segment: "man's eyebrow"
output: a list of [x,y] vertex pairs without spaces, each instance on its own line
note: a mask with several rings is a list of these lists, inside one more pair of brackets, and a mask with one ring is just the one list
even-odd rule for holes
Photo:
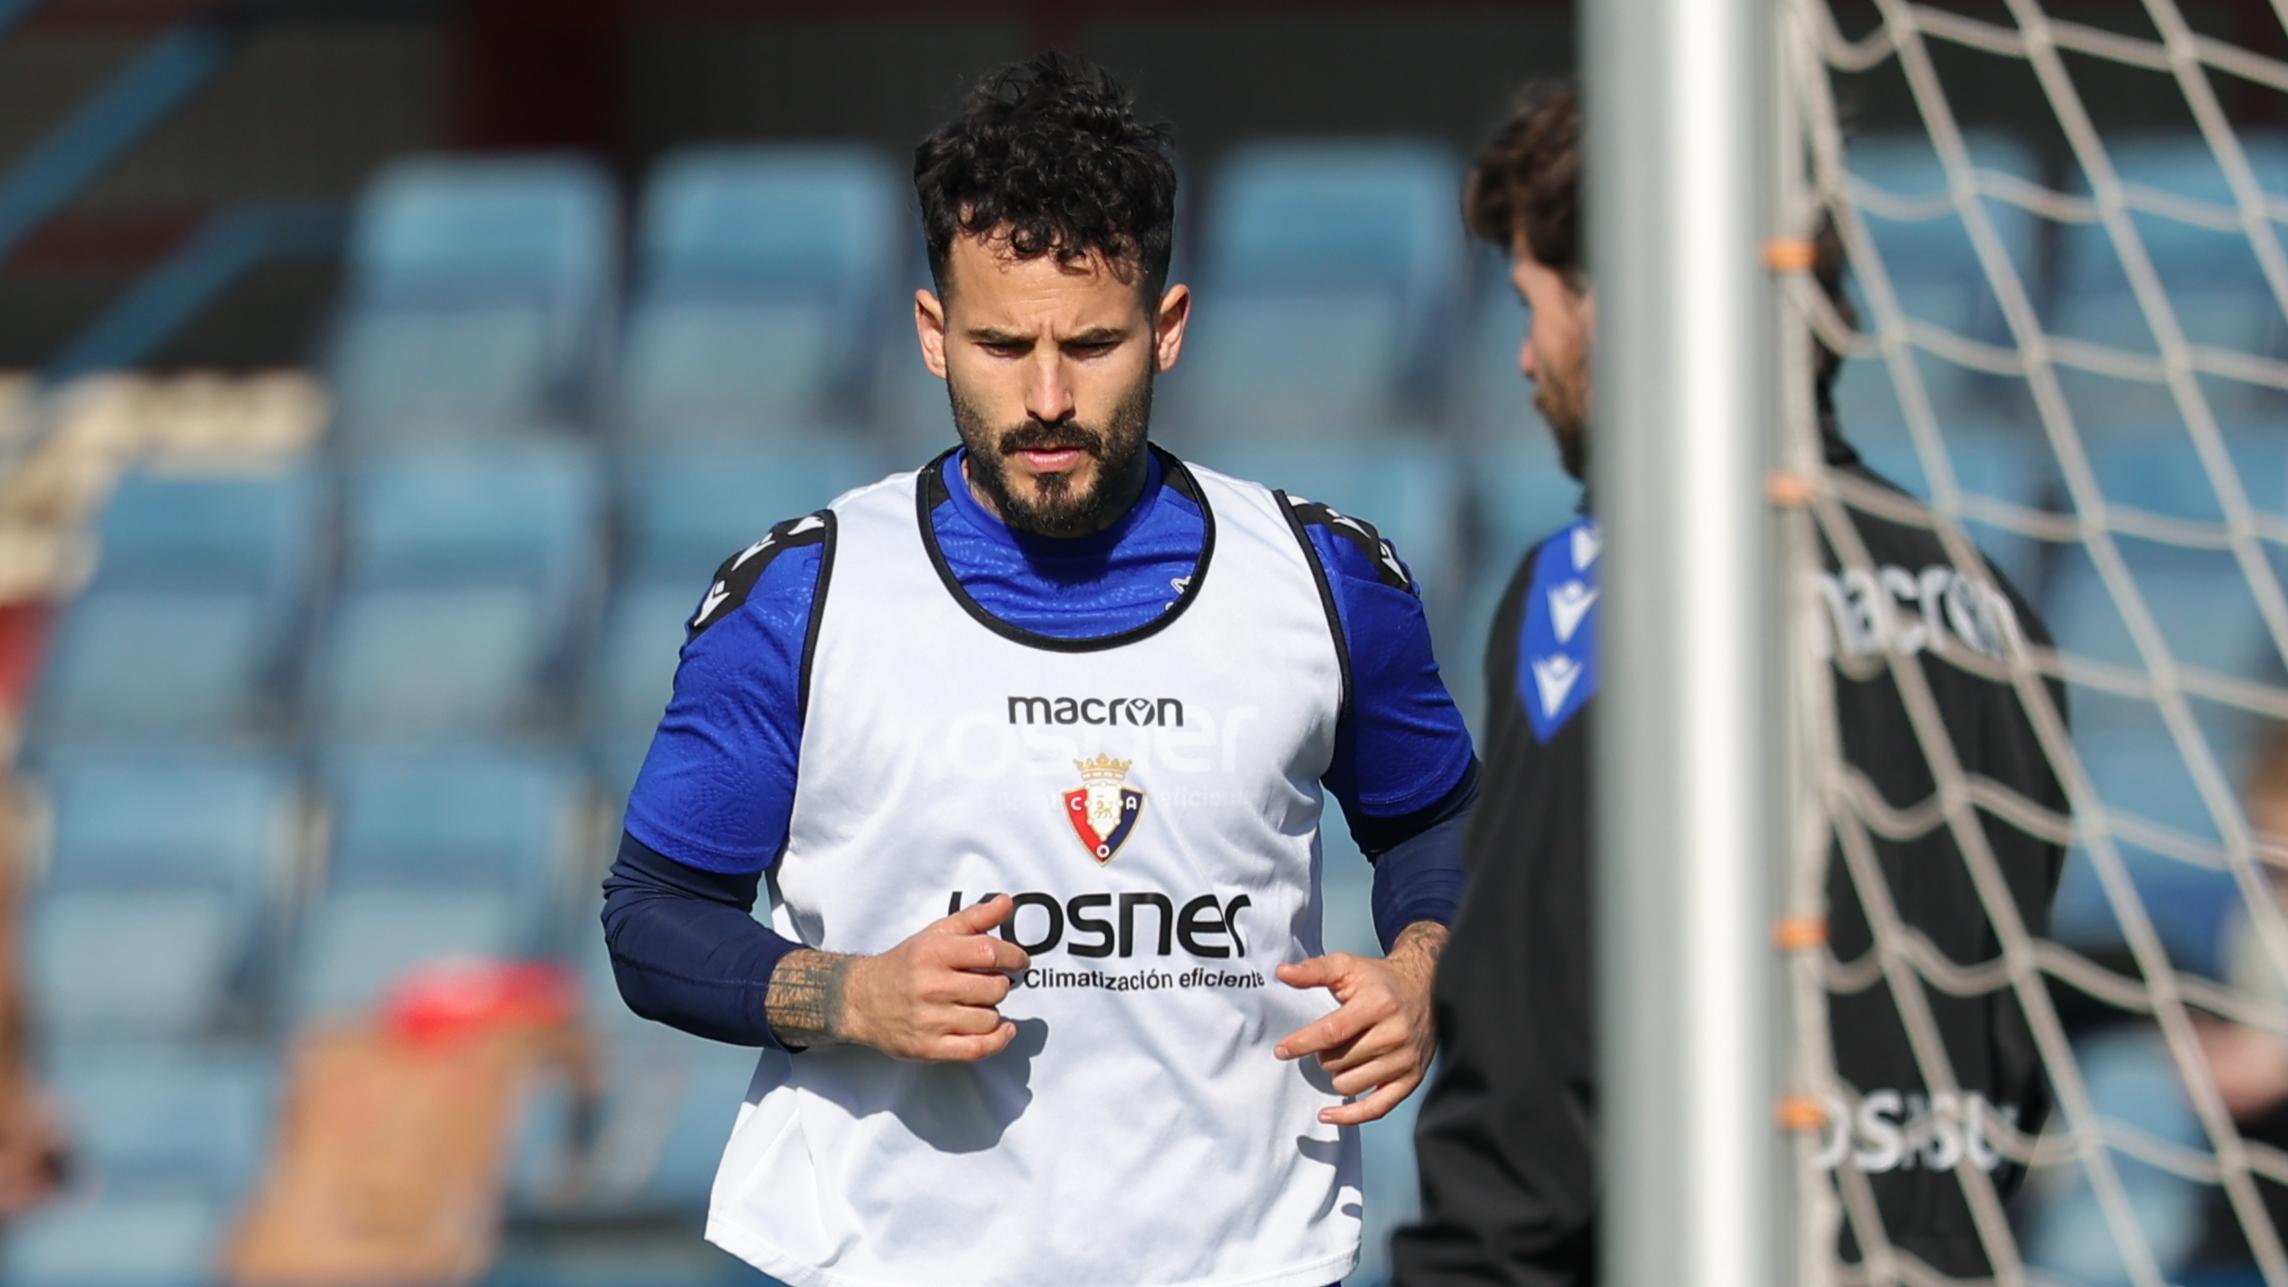
[[1076,333],[1065,340],[1065,344],[1085,346],[1116,343],[1125,338],[1126,332],[1124,328],[1112,326],[1098,326]]
[[1032,336],[1023,335],[993,327],[973,327],[968,330],[969,337],[978,342],[997,345],[1008,344],[1028,344],[1032,342]]

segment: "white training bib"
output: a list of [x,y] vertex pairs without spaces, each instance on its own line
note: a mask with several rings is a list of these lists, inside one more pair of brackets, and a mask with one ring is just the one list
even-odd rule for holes
[[933,471],[901,474],[840,498],[815,634],[789,843],[773,872],[779,930],[824,951],[878,954],[954,909],[1005,892],[1019,904],[1003,932],[1031,953],[1032,966],[1000,1008],[1019,1035],[1000,1055],[972,1064],[911,1064],[856,1046],[764,1053],[715,1180],[707,1237],[794,1287],[1178,1287],[1325,1287],[1355,1265],[1361,1213],[1357,1132],[1316,1120],[1341,1100],[1314,1059],[1278,1061],[1275,1041],[1335,1007],[1328,992],[1280,984],[1274,966],[1320,954],[1320,777],[1330,762],[1344,686],[1328,602],[1300,531],[1277,493],[1165,458],[1168,488],[1187,487],[1207,516],[1208,554],[1162,618],[1112,640],[1076,645],[1018,632],[977,609],[942,568],[926,510]]

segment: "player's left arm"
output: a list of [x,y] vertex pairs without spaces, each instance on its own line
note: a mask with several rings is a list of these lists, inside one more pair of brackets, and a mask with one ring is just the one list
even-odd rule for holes
[[1345,663],[1346,695],[1333,759],[1322,781],[1343,807],[1355,838],[1374,866],[1372,901],[1377,934],[1386,952],[1379,958],[1336,952],[1279,967],[1279,979],[1292,987],[1328,987],[1340,1004],[1337,1010],[1283,1039],[1274,1052],[1283,1059],[1317,1057],[1332,1077],[1334,1089],[1355,1101],[1323,1111],[1323,1120],[1351,1125],[1380,1118],[1420,1085],[1437,1043],[1430,996],[1438,958],[1463,890],[1462,838],[1477,792],[1477,762],[1466,726],[1439,673],[1418,589],[1404,563],[1369,524],[1313,506],[1295,511],[1325,579]]

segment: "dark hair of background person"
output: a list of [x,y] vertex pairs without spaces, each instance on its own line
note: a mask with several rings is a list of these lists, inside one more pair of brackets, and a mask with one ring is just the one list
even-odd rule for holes
[[[1470,234],[1507,252],[1522,233],[1535,261],[1561,275],[1576,292],[1585,289],[1579,212],[1582,157],[1581,109],[1577,85],[1562,83],[1525,89],[1479,150],[1464,180],[1462,213]],[[1844,251],[1831,214],[1824,214],[1813,234],[1813,276],[1845,325],[1856,325],[1856,314],[1843,289]],[[1841,363],[1841,355],[1820,341],[1813,376],[1824,406]]]
[[990,72],[969,92],[958,114],[931,133],[915,149],[914,174],[931,270],[941,295],[947,288],[947,262],[955,235],[1005,237],[1010,251],[1023,260],[1051,254],[1068,261],[1099,252],[1120,271],[1138,271],[1148,300],[1156,300],[1166,281],[1172,251],[1177,182],[1167,125],[1139,121],[1130,96],[1110,74],[1086,61],[1051,52]]

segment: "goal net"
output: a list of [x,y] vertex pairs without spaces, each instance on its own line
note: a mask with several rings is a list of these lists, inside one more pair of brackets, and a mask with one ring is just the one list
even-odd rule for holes
[[[1833,550],[1835,569],[1807,582],[1796,605],[1808,620],[1805,806],[1816,813],[1789,871],[1796,923],[1832,926],[1791,944],[1791,1112],[1803,1205],[1797,1258],[1809,1281],[1926,1283],[1966,1276],[1918,1252],[1916,1221],[1966,1213],[1983,1279],[2034,1284],[2288,1283],[2288,632],[2288,4],[2072,0],[1779,0],[1783,92],[1801,160],[1785,194],[1797,227],[1831,213],[1848,265],[1850,308],[1838,310],[1803,272],[1782,283],[1790,328],[1845,356],[1833,406],[1841,433],[1908,501],[1823,455],[1801,518]],[[1951,669],[2014,689],[2064,808],[1970,763],[1946,707]],[[1846,751],[1836,694],[1878,672],[1894,682],[1928,788],[1899,799],[1879,784],[1917,778]],[[1831,1015],[1886,992],[1913,1089],[1853,1084],[1840,1070]],[[1929,530],[1964,578],[1906,576],[1869,554],[1853,512]],[[2064,847],[2064,871],[2047,911],[2014,894],[2005,849],[2012,834]],[[1921,880],[1960,882],[1986,928],[1970,951],[1933,929]],[[2034,618],[2002,648],[1981,648],[1979,589],[2012,584]],[[2018,1042],[2036,1070],[2023,1105],[1991,1093],[1996,1046]],[[1881,864],[1880,851],[1942,834],[1952,872]],[[1819,410],[1803,397],[1788,418],[1802,460],[1818,456]],[[1949,1186],[1945,1200],[1898,1198],[1909,1176]],[[1831,919],[1847,896],[1864,912],[1864,933]]]

